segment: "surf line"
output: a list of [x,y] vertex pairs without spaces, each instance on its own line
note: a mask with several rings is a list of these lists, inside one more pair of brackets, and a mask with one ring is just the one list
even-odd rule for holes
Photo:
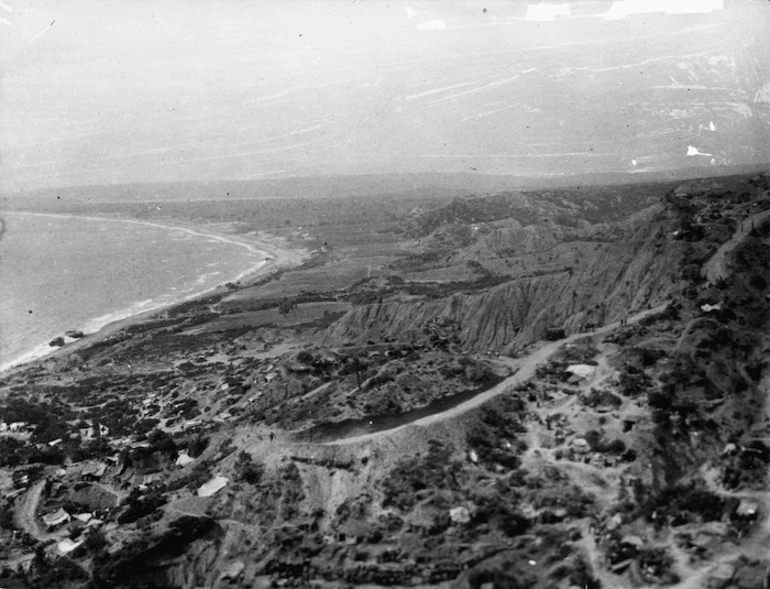
[[[213,233],[196,230],[182,226],[113,217],[105,217],[51,213],[41,213],[26,211],[4,211],[3,215],[12,215],[55,218],[136,224],[169,230],[179,230],[195,237],[210,238],[226,244],[244,247],[252,254],[261,254],[264,258],[238,274],[229,282],[237,282],[260,271],[275,261],[275,257],[266,251],[246,242]],[[87,335],[91,335],[110,325],[137,317],[159,312],[175,305],[202,297],[221,288],[228,281],[224,281],[204,289],[179,298],[162,301],[151,299],[134,303],[125,308],[89,320],[79,329]],[[60,348],[52,347],[46,343],[41,343],[0,365],[0,373],[19,366],[42,358],[55,352]],[[169,295],[161,295],[161,298],[170,298]],[[7,229],[7,222],[2,226]]]
[[16,215],[40,217],[50,217],[68,219],[79,219],[93,221],[127,223],[171,230],[177,230],[193,236],[213,239],[221,242],[244,247],[252,253],[267,253],[251,244],[245,241],[215,233],[190,228],[184,226],[117,217],[103,217],[88,215],[67,214],[55,213],[43,213],[24,211],[5,211],[3,215]]

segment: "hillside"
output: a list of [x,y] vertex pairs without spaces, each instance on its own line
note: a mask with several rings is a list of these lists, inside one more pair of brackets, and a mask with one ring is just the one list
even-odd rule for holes
[[[486,288],[454,287],[444,297],[440,286],[429,292],[428,282],[423,282],[429,295],[421,299],[403,298],[403,290],[417,290],[409,286],[380,289],[376,303],[357,306],[332,325],[321,340],[324,345],[338,345],[344,341],[365,342],[375,332],[385,337],[394,337],[423,328],[438,316],[457,325],[461,346],[477,351],[511,351],[543,338],[550,327],[564,327],[573,330],[586,325],[599,325],[619,318],[630,309],[639,309],[658,304],[667,298],[676,283],[669,270],[684,248],[683,243],[666,239],[666,229],[672,230],[671,220],[662,208],[653,206],[633,220],[618,239],[598,239],[588,231],[554,231],[549,227],[529,225],[524,229],[517,228],[495,229],[489,234],[471,238],[470,243],[452,251],[446,263],[464,259],[480,276],[479,281],[493,283]],[[498,249],[488,247],[495,240],[503,240],[504,246]],[[477,225],[474,216],[469,225]],[[487,255],[476,256],[483,249]],[[441,260],[430,263],[436,267]],[[411,277],[420,278],[416,271]]]
[[377,203],[324,223],[284,226],[277,234],[310,251],[304,262],[148,317],[0,376],[0,490],[1,581],[4,587],[314,587],[369,586],[475,588],[763,587],[768,579],[770,427],[770,293],[770,174],[597,190],[594,202],[585,189],[491,193],[440,200],[405,200],[395,214]]

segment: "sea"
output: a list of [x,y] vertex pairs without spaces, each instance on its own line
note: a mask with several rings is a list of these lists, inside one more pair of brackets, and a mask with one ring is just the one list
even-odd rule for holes
[[71,329],[91,334],[109,323],[195,297],[226,282],[237,281],[266,263],[266,253],[247,242],[205,231],[140,221],[34,213],[2,212],[3,230],[0,236],[0,370],[44,355],[54,349],[48,343]]

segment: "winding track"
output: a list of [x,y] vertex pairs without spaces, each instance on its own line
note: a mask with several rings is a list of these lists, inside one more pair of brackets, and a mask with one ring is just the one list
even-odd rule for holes
[[[533,376],[538,365],[542,364],[555,352],[564,345],[582,337],[599,335],[610,332],[620,326],[620,322],[616,321],[590,332],[577,333],[559,341],[547,343],[527,356],[519,359],[517,372],[490,389],[450,409],[411,421],[393,428],[327,442],[326,445],[346,445],[360,443],[389,435],[411,426],[426,426],[458,416],[478,407],[507,391],[513,386],[526,382]],[[728,276],[727,256],[734,249],[748,236],[752,223],[757,224],[770,217],[770,209],[748,216],[740,225],[732,237],[720,247],[704,267],[704,272],[709,281],[714,282],[719,278]],[[642,311],[628,318],[626,323],[631,324],[665,309],[667,305],[663,304],[653,308]]]
[[17,507],[14,520],[17,527],[23,530],[38,540],[44,542],[53,536],[43,531],[37,520],[37,512],[45,485],[45,480],[40,480],[29,489],[19,503]]
[[[450,409],[411,421],[393,428],[347,438],[326,442],[325,445],[346,445],[359,443],[389,435],[408,427],[415,426],[423,427],[461,415],[478,407],[498,396],[508,391],[511,387],[525,382],[533,376],[538,366],[548,360],[551,355],[566,344],[583,337],[600,335],[612,331],[620,326],[620,321],[605,325],[591,332],[583,332],[574,334],[562,340],[547,343],[527,356],[518,359],[518,368],[517,372],[490,389]],[[627,323],[632,324],[650,315],[660,312],[666,308],[667,304],[663,304],[643,311],[628,318]]]

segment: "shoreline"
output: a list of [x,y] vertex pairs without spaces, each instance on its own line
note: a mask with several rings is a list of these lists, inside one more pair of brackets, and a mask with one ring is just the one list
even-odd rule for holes
[[304,250],[290,248],[281,243],[285,239],[254,231],[255,238],[245,238],[204,229],[198,226],[115,217],[53,213],[44,213],[21,211],[6,211],[2,214],[43,217],[72,218],[100,221],[122,222],[145,225],[163,229],[180,230],[197,237],[206,238],[244,247],[253,253],[263,254],[263,259],[233,277],[224,278],[215,285],[198,292],[188,294],[176,300],[152,305],[152,300],[138,301],[123,309],[119,309],[98,317],[88,319],[84,325],[67,327],[85,333],[82,338],[68,339],[64,346],[52,346],[46,341],[0,365],[0,376],[27,367],[34,362],[63,356],[100,341],[127,327],[140,322],[174,306],[204,297],[219,290],[227,288],[225,284],[245,281],[250,282],[263,275],[272,268],[298,263],[307,255]]

